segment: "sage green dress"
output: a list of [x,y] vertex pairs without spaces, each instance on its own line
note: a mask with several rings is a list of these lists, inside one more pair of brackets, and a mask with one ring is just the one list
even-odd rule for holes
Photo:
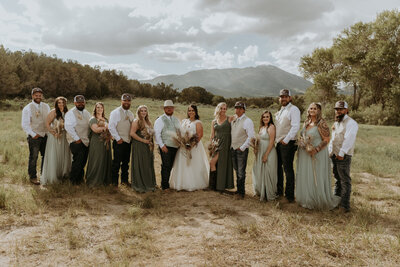
[[263,163],[262,160],[264,154],[267,150],[269,145],[270,139],[269,134],[266,128],[262,128],[260,132],[260,139],[258,147],[258,152],[255,158],[252,173],[253,186],[255,194],[260,197],[260,201],[266,200],[270,201],[276,199],[277,183],[277,153],[274,145],[268,156],[267,162]]
[[233,175],[233,169],[231,151],[231,125],[227,119],[220,125],[215,121],[214,126],[215,138],[219,140],[218,153],[219,153],[217,165],[217,173],[216,188],[219,192],[225,189],[230,189],[234,188]]
[[[66,132],[64,129],[58,139],[50,133],[47,134],[47,138],[45,154],[43,165],[43,170],[42,174],[40,178],[40,182],[42,185],[53,184],[60,182],[67,177],[68,177],[71,169],[71,164],[72,158],[70,150],[69,145],[66,139]],[[62,117],[59,121],[56,117],[52,122],[51,127],[52,127],[60,121],[64,119],[64,112]]]
[[[142,142],[136,140],[132,138],[132,157],[131,162],[132,166],[131,171],[132,188],[136,191],[141,193],[151,191],[155,191],[156,187],[156,183],[154,167],[154,154],[150,149],[149,145]],[[137,130],[136,133],[139,137],[144,138],[140,132],[140,130]]]
[[[309,209],[328,210],[335,208],[340,203],[340,197],[334,195],[332,191],[331,182],[331,169],[327,146],[314,155],[314,159],[303,149],[299,147],[298,154],[297,169],[295,193],[297,202],[302,206]],[[304,127],[301,132],[302,135],[306,130],[306,135],[311,137],[311,142],[314,147],[318,146],[322,140],[318,130],[318,126],[315,126],[307,130]]]
[[[88,157],[88,161],[86,175],[86,181],[87,185],[91,187],[98,186],[107,185],[111,184],[111,165],[112,161],[111,150],[111,142],[108,143],[108,147],[100,138],[100,134],[94,132],[90,129],[89,135],[90,139]],[[98,122],[97,118],[92,117],[89,122],[90,128],[93,124],[97,124]]]

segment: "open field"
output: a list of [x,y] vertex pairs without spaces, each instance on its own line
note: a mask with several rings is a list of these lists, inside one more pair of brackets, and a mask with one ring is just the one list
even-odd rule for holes
[[[85,186],[74,187],[69,184],[50,186],[45,189],[29,184],[27,173],[28,149],[25,134],[20,127],[21,107],[28,102],[14,103],[0,112],[0,266],[13,265],[23,266],[48,265],[174,266],[179,265],[210,266],[376,266],[400,266],[400,127],[387,127],[360,125],[355,155],[352,166],[353,189],[352,200],[352,212],[347,214],[340,213],[336,210],[323,212],[306,210],[297,205],[278,202],[260,202],[252,194],[251,170],[254,157],[250,154],[247,170],[246,195],[245,200],[236,200],[232,196],[208,191],[184,192],[163,192],[159,190],[153,193],[137,194],[127,187],[90,189]],[[133,112],[139,104],[146,104],[149,108],[151,120],[162,114],[162,102],[145,99],[133,99]],[[214,106],[200,106],[199,111],[205,130],[204,145],[208,140]],[[261,109],[250,109],[245,113],[252,118],[257,128]],[[104,100],[107,114],[120,104],[118,100]],[[157,182],[160,185],[160,158],[156,152],[155,162]],[[180,119],[185,117],[186,106],[178,105],[176,113]],[[91,112],[95,101],[88,101],[87,109]]]

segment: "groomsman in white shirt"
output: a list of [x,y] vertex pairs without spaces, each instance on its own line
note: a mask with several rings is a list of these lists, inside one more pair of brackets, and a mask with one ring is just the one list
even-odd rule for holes
[[70,145],[70,149],[73,156],[70,175],[70,179],[73,184],[77,185],[83,183],[84,172],[84,168],[86,164],[88,156],[89,140],[89,122],[91,115],[85,108],[85,99],[83,95],[76,95],[74,98],[75,107],[68,111],[65,115],[65,129],[67,133],[67,140]]
[[113,142],[113,158],[111,174],[112,176],[112,183],[114,186],[118,186],[119,171],[121,168],[121,184],[128,186],[131,184],[128,182],[129,174],[129,166],[131,150],[131,139],[130,132],[131,124],[134,119],[133,113],[129,110],[131,106],[131,96],[125,92],[121,97],[121,106],[113,110],[110,114],[109,126],[109,130],[114,139]]
[[293,166],[294,155],[297,149],[296,140],[297,133],[300,127],[300,109],[291,103],[292,99],[290,89],[281,89],[280,94],[279,101],[281,105],[281,109],[275,114],[276,135],[275,140],[278,159],[278,171],[277,192],[277,196],[283,196],[283,187],[284,181],[283,170],[284,170],[286,177],[285,197],[290,202],[294,202],[294,198],[295,176]]
[[329,152],[333,165],[333,172],[336,180],[335,187],[335,195],[340,196],[341,200],[340,207],[346,212],[350,212],[350,205],[351,183],[350,170],[351,160],[354,152],[356,137],[358,130],[358,124],[353,119],[348,116],[348,104],[344,101],[338,101],[335,105],[335,122],[332,128],[332,137],[328,146]]
[[37,178],[37,172],[36,170],[39,151],[42,157],[41,172],[43,167],[43,162],[47,138],[47,131],[45,122],[48,114],[50,112],[50,108],[48,104],[42,102],[43,92],[41,88],[33,88],[31,92],[32,100],[29,104],[25,106],[22,112],[22,119],[21,124],[23,129],[26,133],[28,137],[27,138],[29,149],[29,154],[28,173],[30,178],[30,182],[36,185],[41,184]]
[[251,140],[255,136],[254,131],[254,125],[252,120],[245,115],[246,105],[242,102],[235,102],[235,119],[231,123],[231,134],[232,138],[231,147],[231,151],[233,167],[236,172],[237,180],[237,193],[239,198],[244,198],[245,192],[245,186],[246,170],[248,155],[249,148]]
[[161,169],[161,186],[163,190],[170,189],[169,181],[170,175],[178,148],[178,146],[173,139],[173,135],[175,135],[176,131],[180,129],[180,123],[178,119],[173,115],[174,111],[174,103],[170,100],[166,100],[164,103],[164,114],[157,118],[154,124],[155,138],[157,145],[158,143],[161,158],[162,162]]

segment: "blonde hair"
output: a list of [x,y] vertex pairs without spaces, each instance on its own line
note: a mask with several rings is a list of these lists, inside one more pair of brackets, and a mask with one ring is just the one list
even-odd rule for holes
[[314,105],[317,107],[316,124],[318,124],[322,118],[322,107],[320,103],[312,102],[307,109],[307,117],[305,121],[305,125],[309,125],[307,124],[311,123],[311,115],[309,113],[310,108],[313,104]]
[[214,116],[216,120],[218,120],[220,115],[221,110],[223,105],[227,106],[228,105],[224,102],[220,102],[216,107],[215,109]]
[[[143,130],[146,126],[146,122],[149,125],[151,125],[149,118],[148,109],[146,105],[140,105],[137,109],[137,113],[136,111],[138,122],[138,126],[139,130]],[[140,110],[143,108],[145,108],[147,113],[145,117],[146,118],[141,118],[140,114]]]

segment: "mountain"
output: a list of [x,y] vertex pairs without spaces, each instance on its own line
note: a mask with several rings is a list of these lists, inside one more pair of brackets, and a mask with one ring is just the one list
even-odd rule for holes
[[171,75],[159,76],[150,80],[142,80],[141,82],[149,83],[154,85],[158,83],[173,84],[175,88],[182,89],[193,86],[199,86],[204,88],[216,95],[221,95],[225,97],[237,97],[241,96],[248,97],[273,96],[277,96],[282,88],[290,88],[293,94],[303,94],[307,88],[311,86],[312,83],[296,75],[290,73],[271,65],[261,65],[256,67],[221,69],[208,69],[193,71],[187,73],[183,75]]

